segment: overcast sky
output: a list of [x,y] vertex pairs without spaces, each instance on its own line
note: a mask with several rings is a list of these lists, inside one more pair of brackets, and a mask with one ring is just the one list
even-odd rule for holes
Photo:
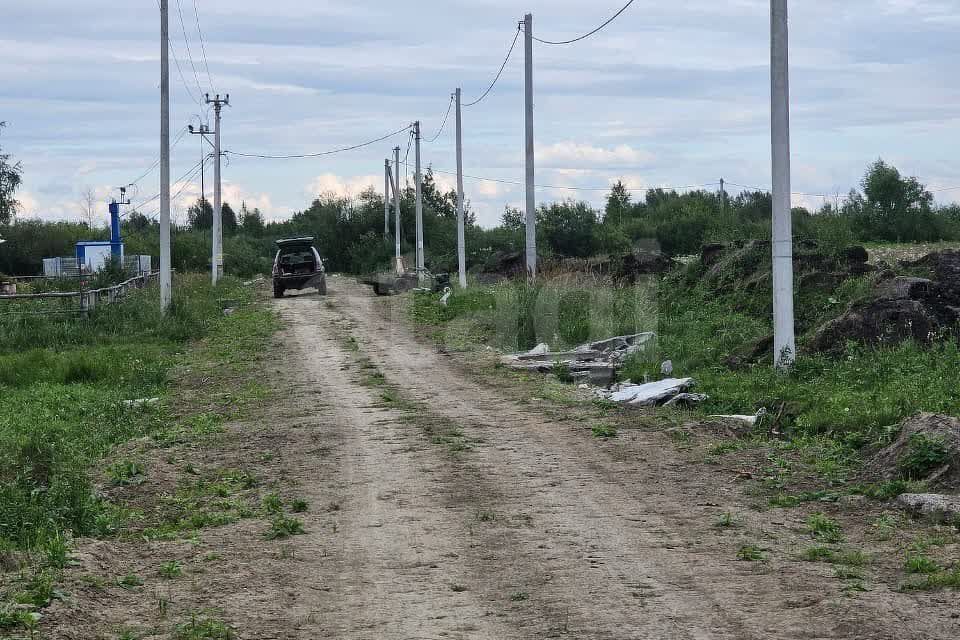
[[[533,12],[535,36],[556,40],[576,36],[603,22],[624,0],[422,0],[404,3],[382,0],[195,0],[205,44],[201,49],[193,0],[179,0],[193,64],[187,56],[177,0],[171,0],[171,39],[183,76],[172,62],[172,136],[209,113],[195,102],[201,90],[230,94],[231,106],[224,112],[223,147],[237,152],[271,154],[311,153],[371,140],[420,118],[426,139],[437,133],[452,89],[461,85],[466,102],[479,96],[498,70],[524,11]],[[535,122],[538,184],[596,189],[576,192],[546,187],[537,190],[540,201],[572,196],[600,204],[604,188],[620,177],[632,188],[717,183],[769,186],[769,0],[638,0],[599,35],[571,46],[535,46]],[[858,182],[867,163],[881,156],[936,189],[960,186],[957,64],[960,59],[960,2],[941,0],[807,0],[791,2],[793,190],[810,194],[843,194]],[[6,3],[0,27],[0,119],[8,122],[1,145],[24,164],[23,216],[53,219],[81,217],[81,193],[89,187],[106,203],[113,187],[130,182],[148,170],[159,154],[159,12],[155,0],[32,0]],[[260,207],[271,220],[287,217],[323,191],[356,194],[369,184],[383,190],[383,161],[393,146],[407,147],[404,135],[352,152],[316,159],[270,160],[234,157],[224,171],[226,200]],[[521,40],[497,87],[485,101],[464,111],[465,173],[504,180],[523,180],[523,65]],[[522,188],[468,178],[465,188],[482,225],[494,225],[507,204],[520,205]],[[436,142],[423,147],[423,163],[444,171],[455,169],[452,119]],[[200,160],[200,137],[184,135],[173,151],[173,179],[185,174]],[[177,216],[199,192],[199,182],[175,186]],[[140,180],[135,203],[158,193],[158,170]],[[823,197],[797,195],[795,202],[819,207]],[[952,201],[960,190],[937,193],[940,201]],[[452,175],[437,174],[442,186],[453,186]]]

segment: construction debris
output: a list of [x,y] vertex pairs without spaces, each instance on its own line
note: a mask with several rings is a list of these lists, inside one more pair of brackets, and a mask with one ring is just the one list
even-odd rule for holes
[[542,343],[525,353],[504,356],[503,363],[516,370],[546,373],[554,371],[556,367],[566,367],[573,379],[584,380],[598,386],[607,386],[614,382],[617,370],[629,356],[642,351],[653,344],[656,334],[651,332],[609,338],[605,340],[583,344],[570,351],[552,352],[548,344]]
[[758,422],[767,414],[767,410],[765,408],[761,408],[755,415],[710,415],[709,417],[714,419],[729,420],[742,422],[752,427],[757,425]]
[[690,405],[705,401],[709,398],[704,394],[693,394],[687,392],[696,384],[692,378],[668,378],[659,381],[643,384],[621,383],[608,390],[596,390],[598,397],[614,402],[628,404],[634,406],[648,407],[668,405],[673,406],[680,404]]
[[897,499],[897,505],[915,515],[929,517],[937,520],[950,521],[960,517],[960,496],[956,496],[940,494],[902,494]]

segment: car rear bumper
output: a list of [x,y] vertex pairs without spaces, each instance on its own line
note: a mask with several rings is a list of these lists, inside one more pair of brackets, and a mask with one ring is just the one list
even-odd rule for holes
[[273,281],[274,287],[288,289],[299,289],[316,287],[324,281],[325,277],[325,273],[321,273],[305,274],[277,275],[273,276]]

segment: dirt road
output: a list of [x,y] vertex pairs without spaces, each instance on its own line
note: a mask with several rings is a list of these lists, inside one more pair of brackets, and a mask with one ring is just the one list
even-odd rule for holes
[[[458,362],[411,336],[403,327],[395,300],[373,298],[367,290],[341,279],[332,286],[332,306],[306,296],[276,303],[289,327],[287,338],[293,356],[304,360],[303,373],[322,390],[334,452],[316,479],[337,488],[341,502],[331,558],[296,577],[307,583],[322,575],[334,576],[329,588],[300,605],[317,615],[316,637],[367,638],[535,638],[568,636],[587,638],[897,638],[955,637],[960,630],[957,620],[928,601],[878,588],[854,598],[845,597],[817,565],[773,559],[761,564],[736,561],[737,548],[749,541],[785,547],[802,538],[796,523],[764,521],[764,515],[744,515],[743,527],[731,534],[718,533],[714,523],[721,512],[747,513],[735,490],[679,460],[663,435],[638,431],[609,446],[600,446],[583,424],[547,422],[539,412],[471,379]],[[387,380],[420,405],[411,421],[392,410],[376,408],[378,392],[342,372],[352,358],[351,337]],[[473,445],[461,456],[433,443],[421,428],[440,419]]]
[[[590,425],[554,409],[550,417],[520,394],[476,381],[466,360],[443,354],[405,329],[397,299],[379,299],[351,281],[331,277],[329,299],[304,294],[273,301],[284,322],[276,358],[263,373],[264,379],[294,381],[255,425],[239,425],[236,451],[217,454],[236,461],[257,461],[312,506],[302,517],[306,533],[283,541],[264,540],[262,525],[248,520],[203,532],[194,543],[154,543],[134,549],[112,546],[99,561],[137,565],[144,573],[173,554],[182,559],[190,579],[163,584],[159,593],[180,611],[214,608],[243,639],[532,639],[560,637],[592,639],[745,638],[956,638],[960,633],[953,593],[911,595],[876,582],[868,592],[844,593],[829,564],[799,562],[796,552],[812,543],[801,522],[779,512],[752,511],[738,487],[705,465],[689,465],[663,433],[630,429],[609,442],[591,437]],[[95,603],[95,612],[80,601],[51,637],[89,638],[124,621],[156,621],[144,638],[170,638],[171,623],[156,614],[156,600],[118,590]],[[744,544],[758,547],[768,559],[759,563],[736,559]],[[733,513],[737,526],[717,528],[719,515]]]

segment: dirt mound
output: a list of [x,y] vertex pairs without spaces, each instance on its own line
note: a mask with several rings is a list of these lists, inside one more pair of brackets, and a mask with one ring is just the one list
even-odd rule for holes
[[827,322],[816,331],[808,347],[814,352],[834,352],[842,350],[847,341],[856,341],[874,345],[911,339],[923,344],[929,344],[955,330],[960,319],[960,289],[951,289],[952,282],[940,282],[920,277],[896,276],[891,271],[881,274],[869,298],[854,303],[839,317]]
[[625,283],[634,284],[640,275],[665,274],[675,268],[678,263],[670,257],[659,252],[640,250],[636,250],[611,261],[612,267],[611,273],[615,280]]
[[960,489],[960,419],[948,416],[924,413],[902,421],[899,437],[893,443],[878,452],[868,461],[866,468],[868,475],[878,479],[891,480],[897,479],[926,481],[938,487],[955,490]]
[[901,261],[900,266],[907,269],[925,271],[931,279],[937,281],[944,288],[956,293],[960,294],[960,250],[950,250],[928,254],[916,261]]
[[[764,240],[732,242],[728,244],[716,243],[705,245],[701,251],[702,282],[719,291],[764,289],[771,286],[771,242]],[[823,249],[818,243],[810,240],[803,240],[795,242],[793,259],[796,276],[802,288],[831,291],[848,278],[872,272],[875,268],[868,264],[868,253],[862,246],[853,246],[836,252]]]

